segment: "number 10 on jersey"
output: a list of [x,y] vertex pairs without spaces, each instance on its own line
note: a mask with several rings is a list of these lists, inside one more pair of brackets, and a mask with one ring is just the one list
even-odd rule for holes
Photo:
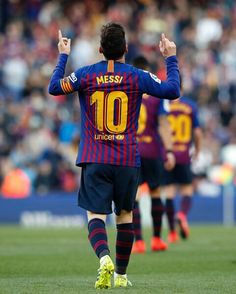
[[[90,101],[90,105],[95,105],[95,123],[98,130],[102,132],[106,130],[110,133],[117,134],[123,133],[125,130],[127,125],[128,107],[128,97],[125,92],[119,91],[115,91],[111,92],[106,95],[103,91],[95,91],[91,96]],[[116,112],[117,120],[115,123],[115,113]]]

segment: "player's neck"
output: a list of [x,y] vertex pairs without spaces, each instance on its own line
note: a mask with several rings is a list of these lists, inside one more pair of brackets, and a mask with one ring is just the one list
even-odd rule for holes
[[[125,63],[125,57],[123,56],[124,57],[114,60],[116,62]],[[107,58],[106,61],[108,61]]]

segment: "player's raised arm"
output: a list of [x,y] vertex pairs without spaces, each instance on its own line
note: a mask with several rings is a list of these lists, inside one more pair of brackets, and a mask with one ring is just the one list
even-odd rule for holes
[[166,63],[167,71],[167,80],[163,82],[163,81],[159,80],[156,76],[148,72],[141,72],[141,83],[143,92],[159,98],[174,99],[178,98],[180,95],[180,78],[179,74],[178,61],[176,55],[176,47],[175,43],[166,38],[164,34],[162,34],[161,39],[159,43],[159,48],[161,53],[165,59]]
[[71,93],[77,90],[78,90],[78,78],[77,78],[75,73],[73,73],[68,77],[64,78],[66,63],[67,63],[68,55],[70,54],[71,46],[71,39],[70,39],[63,37],[61,32],[59,29],[58,36],[59,41],[58,43],[59,59],[51,78],[50,81],[48,90],[51,95],[58,95]]

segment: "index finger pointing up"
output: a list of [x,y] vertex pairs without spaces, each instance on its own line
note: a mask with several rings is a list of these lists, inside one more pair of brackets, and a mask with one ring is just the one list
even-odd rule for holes
[[62,41],[63,37],[62,36],[61,29],[60,31],[59,29],[58,34],[59,41]]
[[162,32],[161,37],[162,41],[166,40],[165,39],[165,34],[163,33]]
[[164,33],[161,34],[161,40],[163,48],[164,47],[166,47],[166,38]]

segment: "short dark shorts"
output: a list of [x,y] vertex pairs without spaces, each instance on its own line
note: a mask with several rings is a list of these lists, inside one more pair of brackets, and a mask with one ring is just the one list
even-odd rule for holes
[[115,166],[117,165],[103,164],[90,163],[82,165],[81,183],[78,198],[78,205],[90,212],[101,214],[108,214],[112,213],[112,202],[114,202],[115,213],[119,215],[122,210],[131,211],[133,208],[139,181],[139,175],[140,169],[135,167]]
[[161,182],[163,175],[163,161],[160,159],[154,159],[142,158],[141,156],[141,164],[140,179],[139,183],[140,185],[146,182],[151,190],[158,188],[161,184]]
[[186,184],[191,184],[193,180],[193,175],[191,169],[191,165],[189,164],[176,164],[173,170],[169,171],[164,170],[162,181],[162,185],[179,184],[185,185]]

